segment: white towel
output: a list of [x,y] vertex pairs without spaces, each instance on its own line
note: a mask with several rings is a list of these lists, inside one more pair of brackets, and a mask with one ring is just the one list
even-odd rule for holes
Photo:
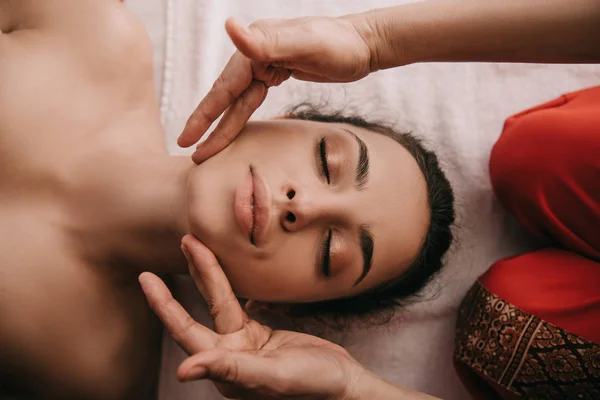
[[[428,300],[400,312],[395,321],[385,328],[359,330],[343,339],[350,353],[368,368],[391,382],[448,399],[463,399],[469,397],[458,381],[451,359],[456,309],[465,292],[479,275],[500,258],[527,250],[533,246],[532,241],[502,208],[491,192],[488,173],[488,158],[491,147],[499,135],[505,118],[521,110],[571,91],[600,83],[600,66],[497,64],[423,64],[379,72],[353,84],[323,85],[291,81],[278,88],[271,89],[268,98],[254,118],[259,119],[280,115],[283,105],[292,105],[308,99],[329,99],[333,105],[351,104],[372,117],[392,119],[398,128],[412,131],[425,139],[438,151],[457,195],[457,209],[460,216],[456,242],[448,256],[446,269],[427,291]],[[224,21],[229,15],[247,23],[256,19],[317,15],[338,15],[398,4],[404,1],[380,0],[252,0],[128,0],[130,6],[146,24],[154,44],[156,67],[156,80],[167,144],[171,153],[189,153],[176,147],[176,140],[187,118],[203,95],[207,92],[234,50],[224,30]],[[210,383],[202,382],[179,384],[175,378],[176,368],[185,356],[169,338],[165,336],[160,386],[160,400],[221,399]],[[203,302],[189,279],[180,278],[177,292],[184,306],[202,322],[209,322]]]

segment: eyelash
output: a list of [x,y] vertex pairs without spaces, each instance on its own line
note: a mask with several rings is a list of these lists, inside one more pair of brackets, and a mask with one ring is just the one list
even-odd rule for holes
[[323,246],[321,261],[321,268],[325,277],[329,277],[330,275],[330,247],[331,243],[332,231],[330,230],[329,229],[327,238],[324,243]]
[[[327,238],[323,244],[321,260],[321,268],[324,276],[329,278],[330,274],[330,247],[331,243],[332,231],[329,229]],[[323,136],[319,142],[318,151],[320,163],[320,168],[322,173],[326,179],[328,185],[331,183],[328,164],[327,161],[327,151],[326,140]]]
[[326,140],[325,138],[322,138],[319,143],[319,147],[320,163],[321,170],[326,179],[328,184],[330,184],[330,178],[329,169],[327,161]]

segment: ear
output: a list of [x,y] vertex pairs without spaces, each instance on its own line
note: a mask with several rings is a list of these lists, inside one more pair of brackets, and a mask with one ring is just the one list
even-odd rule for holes
[[267,303],[253,300],[249,300],[244,304],[245,311],[249,314],[259,312],[266,312],[273,315],[284,316],[288,316],[291,306],[287,304],[279,303],[281,304]]

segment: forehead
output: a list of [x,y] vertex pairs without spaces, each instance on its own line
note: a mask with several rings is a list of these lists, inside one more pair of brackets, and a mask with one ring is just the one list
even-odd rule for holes
[[375,246],[371,271],[364,281],[359,284],[357,290],[362,291],[398,276],[413,262],[420,249],[429,225],[429,209],[427,201],[427,188],[425,179],[414,157],[397,141],[385,135],[362,128],[343,124],[343,128],[351,130],[367,145],[370,164],[369,182],[366,189],[359,193],[361,205],[360,219],[370,226],[374,236]]

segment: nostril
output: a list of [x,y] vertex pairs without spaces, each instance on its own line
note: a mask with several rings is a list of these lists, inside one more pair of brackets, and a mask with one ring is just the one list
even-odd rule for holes
[[294,223],[296,220],[296,218],[294,214],[290,212],[288,212],[286,216],[286,220],[292,223]]
[[295,194],[296,194],[294,190],[290,190],[287,194],[288,199],[290,199],[290,200],[294,198]]

